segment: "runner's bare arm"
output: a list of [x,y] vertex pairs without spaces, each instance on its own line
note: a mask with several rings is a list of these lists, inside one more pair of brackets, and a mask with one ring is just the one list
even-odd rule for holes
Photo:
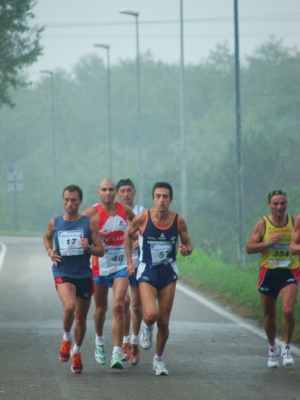
[[295,219],[294,226],[294,231],[291,238],[290,247],[290,253],[293,255],[300,255],[300,214],[298,214]]
[[92,207],[89,207],[82,212],[81,213],[81,214],[86,216],[93,217],[96,215],[97,215],[97,211],[95,207],[91,206]]
[[53,218],[49,221],[47,229],[43,237],[44,244],[48,254],[55,266],[57,266],[57,263],[61,261],[61,256],[57,255],[55,249],[53,249],[53,230],[55,226],[54,223],[54,218]]
[[268,247],[268,243],[266,242],[262,242],[262,238],[264,234],[265,228],[265,224],[263,219],[259,219],[261,220],[258,220],[254,227],[252,232],[249,237],[248,241],[246,245],[246,252],[249,254],[253,254],[261,252],[267,248]]
[[193,247],[189,236],[188,231],[187,225],[183,217],[179,216],[179,234],[181,242],[179,246],[179,251],[182,256],[189,256],[192,252],[193,251]]
[[127,273],[131,275],[134,273],[135,269],[135,265],[132,260],[132,240],[137,231],[139,231],[145,222],[146,218],[146,214],[139,214],[133,219],[131,224],[125,234],[124,239],[124,244],[127,261]]
[[123,205],[123,206],[125,210],[128,221],[130,221],[131,222],[136,215],[135,214],[129,206],[125,205]]
[[91,237],[93,244],[93,246],[89,249],[89,253],[96,256],[101,257],[104,255],[104,248],[103,243],[98,231],[98,218],[94,217],[90,219],[90,223]]

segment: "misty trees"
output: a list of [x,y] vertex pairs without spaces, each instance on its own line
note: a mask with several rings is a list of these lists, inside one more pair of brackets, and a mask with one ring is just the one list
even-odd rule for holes
[[[202,64],[186,66],[186,127],[187,187],[188,191],[187,218],[194,245],[212,251],[220,248],[225,258],[235,260],[237,244],[236,185],[236,144],[234,70],[233,54],[224,46],[218,46]],[[266,212],[266,193],[277,188],[288,191],[289,211],[294,214],[300,211],[299,159],[300,105],[300,52],[286,48],[279,42],[272,40],[264,44],[242,64],[241,73],[244,167],[245,217],[246,234],[250,232],[255,221]],[[79,61],[71,74],[61,71],[55,71],[55,96],[58,186],[62,188],[71,182],[81,185],[85,195],[83,208],[97,201],[96,188],[98,181],[109,173],[107,114],[106,68],[102,59],[92,55]],[[34,86],[15,92],[13,99],[19,106],[0,115],[1,132],[0,139],[0,210],[2,231],[11,229],[9,222],[12,218],[11,195],[5,192],[5,165],[23,166],[25,191],[20,195],[20,228],[35,231],[43,230],[52,213],[52,164],[51,125],[48,78],[42,77]],[[141,57],[141,82],[145,180],[145,207],[151,207],[151,188],[154,182],[160,180],[170,181],[174,189],[174,209],[180,211],[180,139],[179,66],[154,61],[147,53]],[[114,180],[128,177],[138,182],[137,114],[135,60],[124,60],[111,67],[111,90]]]
[[37,60],[37,58],[41,53],[42,49],[39,43],[40,34],[43,29],[35,26],[30,26],[30,20],[35,17],[31,10],[35,3],[33,0],[0,0],[0,107],[4,104],[13,106],[9,92],[9,87],[16,88],[25,84],[24,79],[18,75],[22,68],[30,65]]

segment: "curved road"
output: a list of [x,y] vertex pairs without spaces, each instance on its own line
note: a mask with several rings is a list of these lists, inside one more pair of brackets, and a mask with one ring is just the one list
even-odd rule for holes
[[[62,335],[61,320],[62,308],[53,284],[50,261],[43,246],[41,238],[22,238],[0,237],[0,242],[5,244],[7,249],[0,274],[0,332],[1,336],[0,391],[0,399],[79,400],[97,399],[106,400],[152,400],[156,399],[175,400],[185,400],[258,399],[267,400],[300,399],[300,358],[295,354],[295,367],[281,367],[276,370],[268,369],[266,365],[267,343],[261,330],[251,322],[240,319],[229,311],[199,293],[179,284],[173,309],[169,341],[163,358],[171,375],[157,378],[152,371],[152,360],[154,348],[147,351],[142,350],[140,363],[136,367],[126,363],[124,370],[111,370],[108,364],[101,366],[94,361],[94,334],[92,317],[93,304],[89,314],[87,334],[82,349],[84,369],[82,376],[71,373],[70,363],[61,363],[57,357]],[[107,352],[109,357],[112,349],[111,333],[111,311],[107,316],[105,331]]]

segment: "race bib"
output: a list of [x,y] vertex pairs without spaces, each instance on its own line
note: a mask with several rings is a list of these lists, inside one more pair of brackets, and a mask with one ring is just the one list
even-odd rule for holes
[[106,249],[105,254],[106,259],[107,267],[112,267],[126,265],[126,257],[123,246],[120,248],[112,248]]
[[79,229],[78,230],[58,231],[58,238],[59,248],[61,256],[75,256],[84,254],[84,251],[80,243],[80,238],[85,236],[83,230]]
[[289,249],[289,244],[281,244],[275,243],[277,244],[272,245],[269,250],[269,258],[268,263],[269,265],[284,268],[288,268],[292,261],[292,257],[290,256]]
[[172,244],[170,243],[160,243],[156,244],[151,244],[150,247],[151,254],[152,260],[152,265],[156,265],[168,263],[170,259],[169,256],[168,256],[172,249]]

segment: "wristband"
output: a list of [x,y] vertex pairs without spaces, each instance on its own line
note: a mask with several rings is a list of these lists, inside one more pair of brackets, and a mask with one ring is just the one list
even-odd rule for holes
[[192,252],[192,250],[191,250],[186,246],[185,246],[187,250],[189,256]]
[[50,257],[50,252],[54,249],[49,248],[47,252]]
[[267,245],[267,247],[270,247],[270,243],[269,240],[266,240],[265,242]]

